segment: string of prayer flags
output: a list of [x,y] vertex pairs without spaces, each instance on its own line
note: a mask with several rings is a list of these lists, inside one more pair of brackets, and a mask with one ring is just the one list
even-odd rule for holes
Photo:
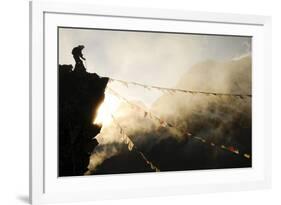
[[134,146],[134,144],[130,141],[128,144],[128,148],[131,152]]
[[231,147],[228,147],[228,149],[231,153],[232,152],[236,154],[239,154],[239,150],[233,147],[233,146],[229,146]]
[[161,91],[165,93],[168,93],[172,95],[176,93],[177,92],[193,94],[200,94],[216,96],[225,96],[234,97],[238,97],[243,100],[245,97],[250,98],[253,96],[250,94],[243,94],[227,93],[209,92],[205,91],[187,90],[182,89],[170,88],[161,87],[157,86],[153,86],[139,83],[135,82],[129,82],[121,80],[114,79],[112,78],[108,78],[110,79],[109,82],[113,82],[115,81],[120,83],[127,87],[128,87],[129,84],[142,87],[147,90],[154,89]]
[[248,154],[247,154],[242,155],[246,158],[250,159],[250,155]]
[[[133,108],[137,108],[136,110],[140,112],[144,112],[144,116],[146,117],[147,116],[151,119],[157,120],[161,127],[165,127],[170,126],[168,127],[172,128],[179,130],[182,130],[176,126],[172,124],[167,122],[153,113],[149,111],[147,111],[140,107],[136,105],[135,105],[125,98],[120,95],[115,91],[110,88],[109,89],[114,95],[128,103]],[[227,147],[224,145],[217,145],[214,143],[213,142],[209,143],[203,138],[202,138],[198,136],[195,136],[193,137],[203,143],[207,144],[210,146],[215,147],[219,147],[224,150],[227,151],[231,152],[235,154],[240,155],[240,154],[239,150],[233,147],[234,146]],[[250,155],[248,154],[241,154],[241,156],[246,157],[244,158],[250,159]],[[186,136],[194,136],[189,132],[184,132],[188,135]]]
[[142,112],[144,113],[144,117],[149,117],[151,119],[157,120],[162,127],[168,127],[166,126],[172,127],[174,126],[170,124],[172,123],[168,123],[161,118],[149,111],[145,110],[141,107],[137,105],[132,103],[128,100],[119,94],[111,88],[108,88],[109,91],[114,95],[120,99],[124,101],[129,104],[131,108],[135,109],[137,111]]
[[128,145],[128,150],[131,151],[134,149],[135,151],[139,153],[145,162],[149,165],[151,169],[157,171],[155,172],[160,172],[160,169],[156,167],[153,163],[149,161],[143,153],[137,149],[137,148],[134,144],[133,142],[129,137],[124,131],[120,124],[117,121],[113,115],[111,115],[112,118],[114,123],[115,123],[120,130],[121,140],[123,142],[127,145]]
[[128,89],[128,83],[123,81],[122,84],[126,86]]
[[142,157],[146,162],[149,166],[150,164],[151,169],[155,170],[156,172],[160,172],[160,169],[158,168],[154,165],[148,160],[147,159],[143,153],[141,152],[139,152]]
[[148,112],[146,111],[144,111],[144,118],[147,116]]
[[[228,146],[222,145],[219,146],[217,145],[213,142],[208,143],[213,147],[218,147],[224,150],[226,150],[233,153],[237,155],[240,155],[240,154],[239,150],[236,148],[232,146],[226,147]],[[197,136],[193,138],[196,139],[203,143],[206,143],[207,145],[207,141],[204,139],[200,137]],[[248,159],[252,158],[251,157],[250,154],[244,153],[246,154],[241,155],[242,156]]]

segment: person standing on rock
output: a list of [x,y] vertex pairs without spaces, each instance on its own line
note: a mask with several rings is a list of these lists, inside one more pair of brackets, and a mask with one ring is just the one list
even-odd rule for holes
[[85,67],[84,66],[83,61],[80,59],[87,60],[83,57],[82,50],[85,48],[84,45],[80,45],[78,46],[73,48],[72,50],[72,54],[76,64],[74,70],[75,71],[86,71]]

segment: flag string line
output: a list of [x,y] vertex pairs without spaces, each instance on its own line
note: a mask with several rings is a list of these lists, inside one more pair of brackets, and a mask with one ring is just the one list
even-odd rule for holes
[[[118,98],[124,101],[128,104],[129,104],[131,108],[137,110],[137,111],[142,110],[143,114],[144,112],[144,117],[149,116],[151,120],[152,119],[154,119],[161,125],[159,126],[173,128],[177,130],[181,131],[181,129],[171,123],[169,123],[162,119],[158,116],[150,111],[148,111],[143,108],[142,107],[132,103],[124,97],[119,94],[111,88],[109,86],[108,88],[109,92],[110,92]],[[221,149],[225,151],[228,151],[232,153],[243,157],[249,159],[251,158],[251,155],[247,153],[241,153],[238,149],[233,146],[229,146],[223,145],[224,144],[219,145],[211,141],[210,141],[198,136],[194,136],[193,138],[193,134],[189,132],[184,131],[187,135],[187,136],[195,139],[199,141],[212,147],[215,147]]]
[[128,147],[129,151],[135,150],[150,167],[153,170],[157,172],[160,172],[160,169],[156,166],[150,161],[147,158],[142,151],[140,151],[136,145],[135,145],[131,139],[125,132],[121,125],[120,125],[112,113],[111,116],[113,120],[113,121],[119,129],[121,137],[121,141],[125,143]]
[[234,97],[238,97],[242,99],[246,98],[250,98],[253,96],[250,94],[246,94],[228,93],[210,92],[205,91],[193,90],[189,90],[173,88],[161,87],[152,85],[148,85],[136,82],[132,82],[121,80],[110,78],[109,77],[109,82],[118,82],[122,84],[127,87],[130,84],[142,87],[148,89],[155,89],[168,92],[170,94],[172,94],[176,92],[186,93],[193,94],[200,94],[216,96],[223,96]]

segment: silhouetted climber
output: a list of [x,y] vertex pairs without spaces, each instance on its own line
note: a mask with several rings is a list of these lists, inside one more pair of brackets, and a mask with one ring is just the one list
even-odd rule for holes
[[82,51],[84,48],[84,46],[83,45],[79,45],[79,46],[73,48],[72,53],[74,59],[76,64],[75,65],[74,71],[79,71],[77,72],[81,71],[79,72],[83,71],[87,71],[86,70],[84,66],[83,61],[80,59],[86,60],[83,56]]

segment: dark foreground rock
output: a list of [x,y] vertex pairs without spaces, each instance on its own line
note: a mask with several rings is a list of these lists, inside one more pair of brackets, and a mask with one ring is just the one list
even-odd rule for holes
[[89,163],[89,158],[92,151],[98,144],[98,143],[95,137],[100,131],[102,125],[94,125],[93,122],[96,116],[97,109],[104,99],[104,92],[109,78],[103,78],[94,73],[72,71],[72,65],[59,65],[59,73],[58,77],[59,89],[58,103],[59,115],[59,148],[59,176],[77,176],[82,175],[87,171],[87,167]]

